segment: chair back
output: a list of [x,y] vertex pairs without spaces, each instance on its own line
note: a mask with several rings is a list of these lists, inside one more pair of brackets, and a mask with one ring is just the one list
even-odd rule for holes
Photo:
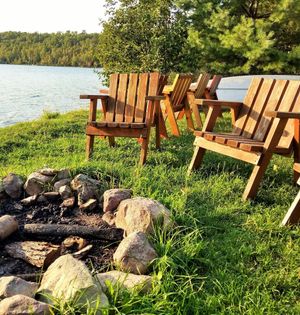
[[211,75],[207,73],[203,73],[201,74],[200,74],[196,83],[196,88],[195,86],[194,94],[196,99],[200,99],[204,97],[205,89],[206,89],[209,82],[210,76]]
[[[285,80],[267,79],[257,77],[253,78],[243,102],[243,106],[240,110],[238,117],[235,124],[234,133],[238,134],[245,137],[259,141],[265,141],[274,120],[275,119],[264,115],[268,111],[300,112],[300,81]],[[278,147],[285,149],[291,149],[291,146],[294,134],[294,124],[291,119],[287,124],[281,137]]]
[[176,82],[173,83],[173,90],[170,97],[172,105],[174,111],[178,111],[182,109],[183,107],[183,100],[189,88],[192,81],[192,77],[194,77],[190,74],[179,74],[178,78],[177,76],[176,78]]
[[137,73],[123,74],[115,73],[110,76],[110,83],[108,93],[109,97],[108,97],[106,113],[106,121],[111,122],[126,122],[131,123],[135,122],[140,123],[144,123],[146,118],[147,104],[146,97],[159,95],[162,89],[161,85],[165,83],[165,76],[161,76],[159,73],[153,72],[155,73]]

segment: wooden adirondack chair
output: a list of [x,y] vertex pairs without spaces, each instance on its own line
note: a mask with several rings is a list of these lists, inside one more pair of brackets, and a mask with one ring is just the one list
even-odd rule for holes
[[[193,157],[189,167],[189,173],[200,166],[206,149],[210,150],[253,164],[254,168],[243,195],[243,199],[253,198],[256,194],[261,180],[271,158],[273,153],[285,154],[290,154],[294,148],[294,160],[299,163],[300,152],[299,147],[300,92],[300,81],[278,80],[258,78],[254,78],[242,103],[238,102],[231,102],[212,100],[198,100],[198,103],[209,106],[208,114],[204,125],[202,131],[195,131],[195,149]],[[214,125],[223,105],[233,109],[236,115],[236,119],[232,133],[219,133],[213,132]],[[295,129],[298,133],[295,133],[293,121],[289,119],[296,119]]]
[[[300,191],[299,191],[291,206],[285,216],[282,222],[281,223],[282,226],[284,226],[296,224],[300,222]],[[300,172],[300,163],[295,163],[294,166],[294,171],[299,174]],[[300,185],[300,180],[298,180],[297,184]]]
[[[159,94],[166,82],[167,77],[163,76],[158,73],[144,73],[140,74],[134,73],[128,74],[112,74],[110,77],[110,84],[108,94],[96,95],[81,95],[80,99],[90,99],[90,107],[89,116],[86,129],[87,140],[86,149],[86,156],[89,160],[93,150],[95,136],[107,137],[111,146],[115,146],[115,137],[131,137],[141,139],[141,147],[140,164],[144,164],[146,160],[151,127],[154,123],[159,129],[158,120],[154,118],[155,113],[159,113],[159,102],[165,98]],[[101,121],[97,121],[97,100],[101,99],[104,119]]]
[[194,130],[194,126],[192,118],[190,109],[186,100],[186,94],[189,89],[193,76],[190,74],[180,74],[175,77],[172,86],[166,86],[163,91],[165,98],[164,102],[166,111],[166,119],[168,119],[170,124],[172,134],[176,136],[180,136],[180,132],[178,127],[176,114],[180,114],[180,112],[184,112],[185,116],[186,116],[187,124],[190,129]]

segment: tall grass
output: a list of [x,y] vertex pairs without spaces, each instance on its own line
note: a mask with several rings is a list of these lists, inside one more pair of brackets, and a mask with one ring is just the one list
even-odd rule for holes
[[[254,201],[241,202],[241,196],[251,171],[251,166],[244,163],[207,151],[202,167],[190,177],[186,177],[187,167],[193,152],[193,136],[185,130],[184,121],[181,125],[182,136],[178,138],[172,137],[168,140],[162,142],[162,151],[156,151],[152,142],[147,162],[144,167],[138,167],[139,145],[134,139],[117,139],[117,148],[109,148],[106,141],[96,140],[94,158],[87,163],[84,159],[85,136],[84,129],[87,115],[87,111],[78,111],[62,115],[47,115],[37,121],[15,125],[0,130],[0,175],[4,176],[9,172],[15,172],[25,177],[31,172],[44,166],[56,168],[69,167],[74,174],[83,172],[98,178],[111,187],[133,188],[134,194],[159,200],[170,209],[178,226],[167,232],[157,231],[153,243],[159,255],[152,268],[154,283],[152,291],[146,295],[142,295],[137,292],[132,293],[111,289],[109,295],[111,307],[106,314],[279,314],[300,314],[299,294],[300,290],[298,273],[300,264],[300,227],[287,228],[278,226],[298,190],[292,186],[292,159],[276,156],[272,159],[257,197]],[[56,314],[76,314],[76,306],[58,306]],[[218,124],[218,129],[230,129],[230,116],[225,114],[225,119]],[[88,313],[92,315],[94,311],[90,309]]]

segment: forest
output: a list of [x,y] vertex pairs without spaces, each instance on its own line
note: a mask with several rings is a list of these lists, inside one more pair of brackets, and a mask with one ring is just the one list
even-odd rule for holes
[[99,34],[88,34],[84,32],[80,33],[75,32],[57,33],[35,33],[13,32],[4,32],[0,34],[0,64],[18,64],[41,65],[73,66],[90,67],[95,67],[99,66],[98,59],[96,55],[98,43]]

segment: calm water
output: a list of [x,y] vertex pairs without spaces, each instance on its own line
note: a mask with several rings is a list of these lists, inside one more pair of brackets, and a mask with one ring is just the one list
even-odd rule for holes
[[[87,100],[79,100],[79,94],[97,94],[99,90],[102,86],[98,76],[93,69],[83,68],[65,67],[30,66],[20,65],[0,65],[0,127],[11,125],[17,122],[32,120],[39,117],[45,111],[55,111],[64,112],[81,108],[87,108]],[[250,83],[252,76],[242,76],[231,78],[223,78],[220,83],[217,93],[219,99],[242,101],[245,94]],[[293,79],[300,80],[300,76],[271,76],[278,78]]]
[[87,101],[79,100],[79,94],[97,94],[101,84],[97,74],[91,69],[85,68],[63,67],[30,66],[22,65],[0,65],[0,127],[11,125],[17,122],[31,120],[41,116],[44,110],[64,112],[81,108],[87,108]]

